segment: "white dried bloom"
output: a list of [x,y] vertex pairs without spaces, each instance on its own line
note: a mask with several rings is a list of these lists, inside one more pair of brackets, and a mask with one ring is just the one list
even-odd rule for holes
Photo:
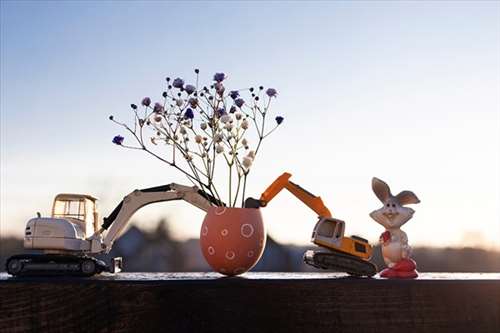
[[195,142],[199,144],[201,143],[203,139],[202,136],[198,134],[198,135],[195,136]]
[[249,128],[249,123],[247,119],[244,119],[241,124],[241,128],[245,129],[245,130]]
[[233,125],[230,123],[226,123],[225,128],[227,131],[231,131],[233,129]]
[[215,134],[213,138],[214,141],[217,142],[221,142],[223,140],[223,136],[220,134]]
[[221,122],[225,124],[231,121],[231,116],[227,114],[224,114],[220,119]]
[[178,99],[176,100],[176,104],[178,107],[182,107],[182,106],[184,103],[182,99]]
[[186,128],[183,126],[181,126],[180,129],[180,133],[184,135],[187,133]]
[[207,128],[207,124],[204,122],[200,124],[200,128],[203,130],[206,130]]
[[251,150],[247,155],[247,157],[251,158],[252,160],[255,159],[255,151]]
[[243,113],[237,112],[235,113],[235,117],[237,120],[241,120],[243,115],[241,114]]
[[242,145],[244,146],[248,146],[249,143],[247,139],[245,138],[243,138],[242,141]]
[[243,158],[242,165],[248,170],[251,166],[253,162],[253,159],[247,156]]
[[220,154],[220,153],[224,152],[224,146],[219,144],[216,146],[216,153]]

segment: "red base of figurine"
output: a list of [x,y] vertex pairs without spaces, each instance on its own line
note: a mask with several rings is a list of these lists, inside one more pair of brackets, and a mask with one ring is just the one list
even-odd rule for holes
[[380,272],[380,277],[389,278],[415,278],[419,276],[416,270],[416,262],[411,259],[403,259],[398,262],[391,268],[387,268]]

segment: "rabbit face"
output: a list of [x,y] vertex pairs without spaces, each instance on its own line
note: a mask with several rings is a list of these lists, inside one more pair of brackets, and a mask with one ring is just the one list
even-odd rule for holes
[[372,183],[372,187],[375,194],[384,205],[383,207],[370,213],[370,217],[387,229],[399,228],[412,218],[414,211],[413,209],[406,207],[402,205],[419,203],[420,201],[413,192],[407,191],[403,191],[395,196],[392,195],[389,187],[385,182],[377,178],[373,178]]
[[387,200],[383,207],[370,213],[370,217],[383,226],[387,229],[399,228],[412,218],[414,212],[413,208],[403,207],[395,200],[393,199],[391,200]]

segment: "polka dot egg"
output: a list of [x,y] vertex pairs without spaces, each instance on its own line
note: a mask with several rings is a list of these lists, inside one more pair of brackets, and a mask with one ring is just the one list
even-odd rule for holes
[[213,270],[225,275],[238,275],[248,271],[257,263],[263,252],[265,245],[265,231],[261,214],[259,209],[243,208],[214,207],[209,209],[203,222],[200,234],[200,244],[202,252],[206,260]]

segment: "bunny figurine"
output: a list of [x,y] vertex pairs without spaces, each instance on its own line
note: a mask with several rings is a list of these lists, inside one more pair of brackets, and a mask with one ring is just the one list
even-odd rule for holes
[[370,213],[370,217],[380,224],[385,227],[386,231],[381,234],[379,241],[381,245],[383,258],[388,267],[379,273],[381,277],[390,278],[414,278],[418,276],[416,269],[416,263],[411,258],[411,248],[408,244],[408,239],[406,233],[399,228],[412,218],[414,210],[404,206],[408,204],[416,204],[420,202],[417,196],[411,191],[403,191],[395,196],[392,195],[389,187],[384,181],[374,177],[372,180],[372,189],[379,200],[383,203],[383,207]]

